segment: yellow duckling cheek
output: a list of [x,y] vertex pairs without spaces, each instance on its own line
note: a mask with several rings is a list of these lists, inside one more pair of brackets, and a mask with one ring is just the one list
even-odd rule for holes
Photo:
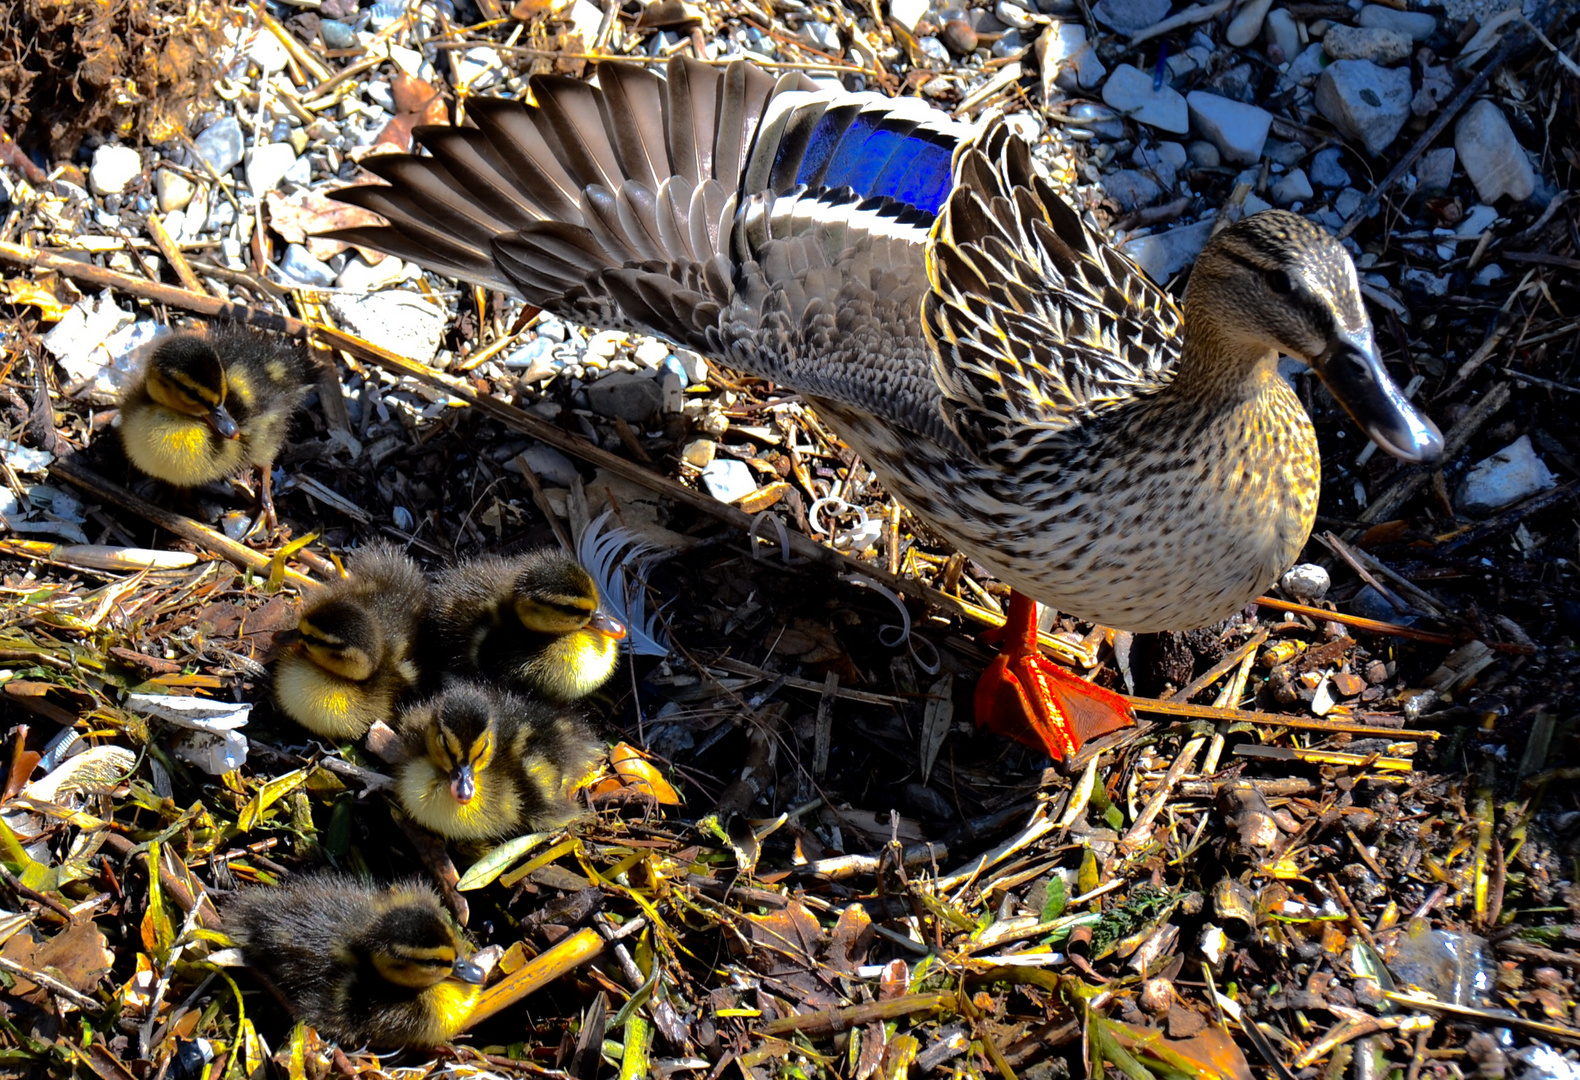
[[277,700],[291,717],[314,732],[332,738],[359,738],[371,724],[371,704],[362,690],[355,685],[336,678],[300,656],[291,656],[278,663],[274,681]]
[[482,987],[447,978],[424,993],[428,1007],[428,1025],[424,1035],[425,1041],[434,1044],[448,1042],[463,1030],[475,1009],[482,992]]

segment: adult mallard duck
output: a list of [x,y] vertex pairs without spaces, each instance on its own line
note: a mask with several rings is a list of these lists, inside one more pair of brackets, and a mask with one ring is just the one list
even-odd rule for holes
[[1036,653],[1034,600],[1115,628],[1150,631],[1204,626],[1238,611],[1298,555],[1311,528],[1319,489],[1319,454],[1311,422],[1275,365],[1280,352],[1307,361],[1370,436],[1401,460],[1426,461],[1441,453],[1441,435],[1396,389],[1377,350],[1349,255],[1331,237],[1294,214],[1269,210],[1221,231],[1200,255],[1181,309],[1128,260],[1104,244],[1034,168],[1028,146],[999,120],[965,127],[913,100],[820,90],[799,74],[776,79],[743,61],[720,70],[677,58],[664,78],[630,65],[601,64],[596,85],[540,75],[530,81],[534,103],[471,100],[472,128],[421,128],[416,137],[432,156],[378,156],[364,164],[388,183],[338,193],[390,222],[337,234],[590,325],[655,334],[801,392],[907,507],[1012,587],[1008,645],[978,689],[978,720],[1064,756],[1086,739],[1130,722],[1123,701],[1069,674]]

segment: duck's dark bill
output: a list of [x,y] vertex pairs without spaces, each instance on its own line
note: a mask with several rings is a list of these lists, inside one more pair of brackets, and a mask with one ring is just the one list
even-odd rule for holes
[[1413,406],[1388,374],[1370,334],[1365,333],[1337,339],[1331,348],[1311,365],[1335,397],[1373,441],[1396,458],[1413,463],[1430,463],[1441,457],[1444,449],[1444,438],[1433,422]]
[[480,966],[470,961],[457,959],[452,966],[452,976],[461,982],[480,986],[485,980],[485,974]]

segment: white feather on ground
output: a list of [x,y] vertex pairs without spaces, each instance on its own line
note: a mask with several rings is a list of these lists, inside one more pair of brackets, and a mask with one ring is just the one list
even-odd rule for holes
[[667,656],[670,651],[666,633],[659,623],[657,610],[648,612],[646,576],[653,565],[674,554],[640,538],[637,533],[622,526],[612,525],[613,511],[607,510],[587,524],[577,542],[577,558],[596,582],[604,609],[624,623],[627,629],[626,648],[638,655]]

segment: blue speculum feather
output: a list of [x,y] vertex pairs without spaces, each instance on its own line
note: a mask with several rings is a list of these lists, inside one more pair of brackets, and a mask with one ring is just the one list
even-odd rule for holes
[[952,148],[931,133],[910,134],[909,125],[878,112],[852,114],[844,108],[830,110],[817,120],[806,142],[793,182],[815,191],[851,188],[860,199],[879,197],[897,200],[929,215],[937,215],[947,195],[952,177]]
[[891,196],[919,209],[935,215],[940,211],[952,181],[952,152],[946,147],[929,141],[918,155],[913,165],[904,175],[901,183]]
[[811,186],[819,186],[824,171],[849,123],[849,115],[845,110],[830,109],[820,117],[809,139],[796,176],[796,183]]
[[849,186],[862,195],[866,194],[858,182],[858,174],[873,155],[891,153],[893,148],[890,133],[877,131],[880,116],[870,112],[858,115],[847,129],[835,148],[822,178],[823,185],[830,189]]

